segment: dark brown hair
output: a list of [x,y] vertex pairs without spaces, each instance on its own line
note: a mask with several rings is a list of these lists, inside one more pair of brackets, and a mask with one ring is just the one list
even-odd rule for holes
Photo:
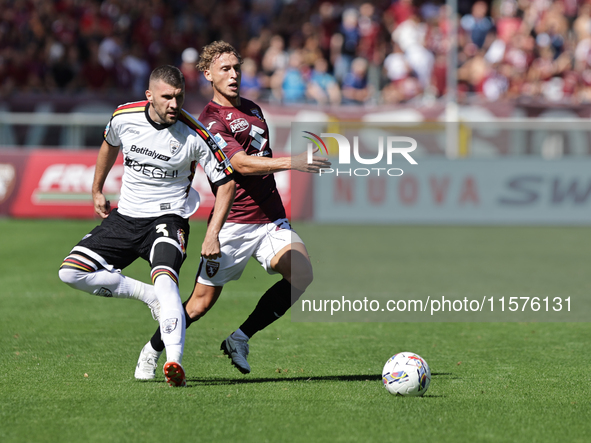
[[177,67],[169,65],[164,65],[154,69],[151,74],[149,80],[150,84],[155,81],[161,80],[168,85],[177,88],[184,88],[185,82],[184,76],[180,70]]

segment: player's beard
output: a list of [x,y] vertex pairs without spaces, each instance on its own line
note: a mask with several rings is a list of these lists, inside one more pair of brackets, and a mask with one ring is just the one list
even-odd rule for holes
[[[176,123],[179,118],[180,111],[172,111],[166,108],[158,106],[154,103],[150,103],[150,107],[158,117],[160,125],[172,125]],[[174,116],[169,115],[169,112],[175,112]]]
[[164,112],[163,112],[155,106],[153,106],[154,111],[158,116],[161,121],[161,124],[171,125],[177,122],[179,116],[179,112],[177,111],[174,116],[175,117],[168,115],[168,114],[165,109]]

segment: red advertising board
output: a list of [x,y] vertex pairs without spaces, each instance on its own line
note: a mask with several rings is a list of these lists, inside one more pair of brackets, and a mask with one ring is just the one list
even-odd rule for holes
[[[15,217],[40,218],[91,218],[95,217],[91,194],[97,150],[79,151],[39,149],[31,151],[21,160],[22,178],[13,199],[10,208],[4,211]],[[194,217],[203,219],[207,218],[214,204],[214,199],[204,172],[199,168],[192,186],[199,192],[201,199],[200,207]],[[114,207],[118,200],[124,167],[122,156],[120,155],[108,176],[103,191]],[[291,185],[289,172],[282,172],[274,175],[289,218],[291,214]],[[2,177],[2,164],[9,164],[4,155],[0,153],[0,181]],[[0,212],[3,207],[0,201]],[[11,176],[7,171],[6,176]],[[18,164],[14,161],[10,164]],[[13,183],[13,187],[18,187]]]
[[[36,150],[31,152],[24,172],[24,176],[15,201],[11,208],[11,215],[17,217],[48,218],[91,218],[95,216],[91,196],[91,190],[97,151]],[[104,188],[104,192],[113,203],[117,199],[121,183],[121,177],[123,169],[121,156],[109,175]]]
[[22,180],[26,162],[28,157],[28,153],[15,150],[0,150],[0,216],[4,216],[9,215],[10,206],[15,199],[20,184]]

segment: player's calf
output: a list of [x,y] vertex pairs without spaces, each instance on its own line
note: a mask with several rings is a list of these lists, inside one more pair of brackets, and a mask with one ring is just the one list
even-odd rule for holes
[[132,279],[121,274],[117,271],[109,271],[98,266],[95,261],[82,255],[74,254],[70,254],[63,262],[58,272],[60,280],[75,289],[91,294],[104,297],[125,298],[130,298],[142,301],[151,309],[153,318],[158,321],[160,313],[160,305],[154,291],[153,287],[142,282]]

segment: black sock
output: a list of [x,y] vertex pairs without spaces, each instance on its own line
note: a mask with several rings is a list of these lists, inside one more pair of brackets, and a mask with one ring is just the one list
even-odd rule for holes
[[[150,341],[153,349],[158,352],[162,352],[165,348],[164,342],[161,337],[160,327],[159,326]],[[183,305],[185,317],[186,325],[187,329],[195,320],[191,319],[186,310],[186,306],[188,299]]]
[[240,327],[241,331],[250,338],[257,332],[263,329],[284,315],[287,311],[300,297],[305,292],[293,287],[287,280],[282,279],[266,291],[259,301],[257,305],[246,321]]

